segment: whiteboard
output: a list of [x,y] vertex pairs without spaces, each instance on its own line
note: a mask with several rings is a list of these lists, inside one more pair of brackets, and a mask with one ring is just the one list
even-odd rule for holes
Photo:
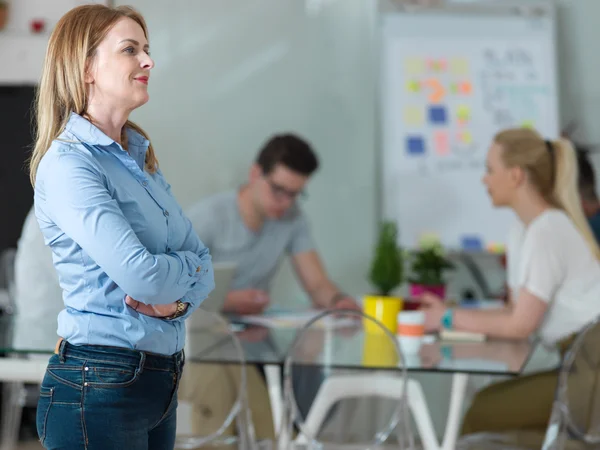
[[439,10],[404,11],[383,16],[381,25],[382,51],[381,55],[382,201],[384,218],[397,220],[400,244],[413,248],[424,234],[437,235],[445,246],[453,249],[486,250],[491,246],[505,244],[509,226],[515,215],[507,209],[494,209],[482,181],[487,150],[494,135],[501,129],[517,126],[533,127],[548,139],[559,136],[558,102],[555,52],[555,29],[554,10],[547,6],[533,14],[509,8],[487,10],[480,6],[471,13],[463,7],[458,14],[450,8]]

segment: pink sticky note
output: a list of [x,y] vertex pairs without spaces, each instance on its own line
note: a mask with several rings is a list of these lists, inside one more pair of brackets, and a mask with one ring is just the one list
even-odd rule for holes
[[437,154],[443,156],[448,155],[450,152],[449,137],[447,132],[442,130],[434,132],[434,147]]

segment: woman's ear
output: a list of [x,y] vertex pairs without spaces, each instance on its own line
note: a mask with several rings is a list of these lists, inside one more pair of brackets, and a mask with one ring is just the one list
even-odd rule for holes
[[514,186],[519,186],[523,184],[526,180],[527,178],[527,174],[525,170],[522,168],[517,166],[509,169],[509,178]]
[[93,67],[92,61],[88,60],[85,65],[84,74],[84,83],[89,84],[94,84]]

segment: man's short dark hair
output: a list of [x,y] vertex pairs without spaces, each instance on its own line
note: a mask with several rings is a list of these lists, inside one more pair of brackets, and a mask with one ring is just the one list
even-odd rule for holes
[[257,157],[256,162],[261,168],[264,174],[270,174],[275,168],[278,163],[293,171],[306,176],[310,176],[318,169],[319,163],[318,158],[308,142],[293,134],[280,134],[272,137],[264,146]]
[[582,199],[588,201],[597,201],[598,197],[596,191],[596,178],[594,169],[589,158],[589,149],[584,146],[575,144],[575,149],[577,154],[578,168],[578,186]]

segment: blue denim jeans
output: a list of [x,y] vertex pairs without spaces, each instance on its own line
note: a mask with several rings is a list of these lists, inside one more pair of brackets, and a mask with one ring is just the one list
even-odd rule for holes
[[173,450],[175,441],[177,397],[177,390],[184,363],[183,351],[171,356],[165,356],[121,348],[89,345],[74,346],[62,341],[58,354],[53,355],[50,359],[41,388],[37,411],[37,429],[40,440],[44,448],[54,450],[112,450]]

